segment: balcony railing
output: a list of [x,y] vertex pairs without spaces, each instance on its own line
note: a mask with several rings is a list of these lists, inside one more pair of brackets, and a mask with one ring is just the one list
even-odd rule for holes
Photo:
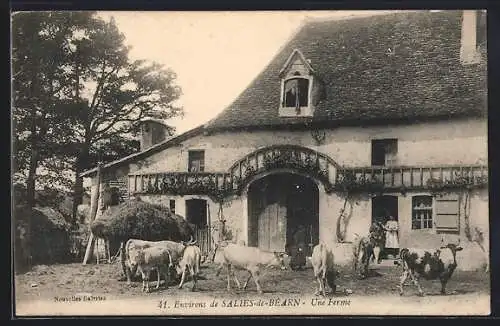
[[230,175],[226,173],[214,173],[202,172],[198,173],[192,172],[170,172],[166,173],[138,174],[129,174],[129,191],[131,194],[142,193],[154,194],[197,195],[210,195],[222,191],[231,191],[231,182]]
[[[317,158],[311,161],[294,159],[272,159],[268,157],[259,165],[259,155],[238,163],[231,169],[231,173],[213,173],[205,172],[199,173],[175,172],[144,174],[129,174],[129,194],[144,193],[153,194],[190,195],[206,195],[216,199],[220,199],[240,192],[243,184],[253,176],[267,169],[276,168],[287,168],[297,170],[319,179],[323,178],[324,184],[331,185],[325,191],[345,191],[346,179],[350,183],[350,187],[362,192],[371,190],[375,188],[381,191],[386,191],[406,189],[411,190],[430,190],[441,187],[475,187],[488,186],[488,167],[483,165],[431,166],[410,166],[347,168],[341,168],[335,171],[336,178],[334,183],[330,183],[331,177],[326,163],[321,164],[321,158]],[[313,162],[309,166],[307,162]]]
[[404,188],[407,189],[431,189],[434,187],[474,187],[487,186],[488,180],[488,167],[484,165],[449,165],[447,166],[395,166],[348,168],[340,169],[337,177],[336,184],[337,188],[344,178],[349,177],[354,179],[354,183],[358,183],[361,187],[365,184],[378,186],[386,191]]

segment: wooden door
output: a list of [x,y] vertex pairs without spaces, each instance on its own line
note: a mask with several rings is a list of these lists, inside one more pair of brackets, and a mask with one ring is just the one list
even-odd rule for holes
[[285,250],[286,238],[286,196],[283,192],[272,189],[273,187],[269,187],[268,191],[262,193],[261,199],[262,209],[258,217],[258,247],[264,250],[281,252]]

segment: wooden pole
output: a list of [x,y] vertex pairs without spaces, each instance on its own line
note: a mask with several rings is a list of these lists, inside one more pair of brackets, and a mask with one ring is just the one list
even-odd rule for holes
[[[91,206],[90,219],[89,223],[91,223],[96,217],[98,209],[99,203],[100,190],[102,175],[101,169],[102,171],[101,165],[98,165],[97,170],[97,181],[96,190],[92,199]],[[92,258],[95,241],[95,238],[91,231],[87,246],[86,251],[83,262],[83,265],[87,264],[87,263],[91,256]]]

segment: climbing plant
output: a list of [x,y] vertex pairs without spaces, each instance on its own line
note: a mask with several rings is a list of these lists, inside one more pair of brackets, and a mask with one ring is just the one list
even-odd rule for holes
[[[364,175],[358,178],[352,171],[342,171],[338,176],[335,188],[342,197],[344,197],[344,202],[343,206],[340,210],[337,220],[337,226],[336,231],[337,241],[341,243],[345,242],[347,226],[352,215],[353,208],[352,201],[355,196],[363,193],[376,194],[382,193],[384,189],[384,184],[375,179],[367,178]],[[346,211],[348,201],[350,204],[350,211],[348,214]]]

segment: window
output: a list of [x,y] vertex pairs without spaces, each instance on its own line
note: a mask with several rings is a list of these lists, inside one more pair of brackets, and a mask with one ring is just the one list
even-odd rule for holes
[[308,107],[309,85],[309,80],[305,78],[292,78],[284,81],[283,103],[283,107],[291,107],[293,108]]
[[202,150],[199,150],[195,151],[189,151],[188,154],[188,168],[189,172],[204,172],[204,151]]
[[433,229],[433,220],[432,218],[433,214],[432,203],[433,199],[432,196],[414,196],[412,199],[412,230],[425,229]]
[[371,164],[375,166],[384,166],[395,165],[397,162],[397,139],[381,139],[379,140],[372,140],[372,149]]
[[176,202],[175,200],[169,200],[169,208],[171,212],[171,213],[175,214]]

